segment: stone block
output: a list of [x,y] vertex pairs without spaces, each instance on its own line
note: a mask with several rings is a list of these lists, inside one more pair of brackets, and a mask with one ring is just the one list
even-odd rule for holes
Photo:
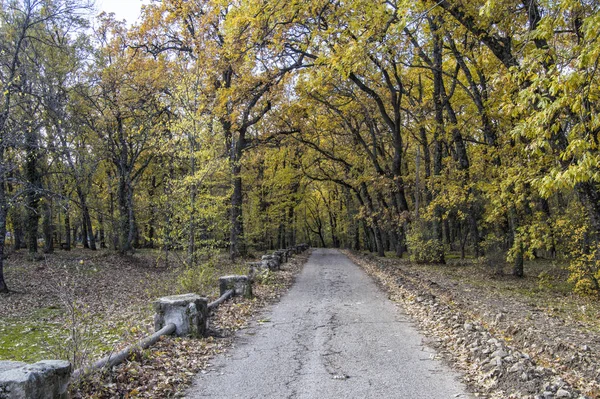
[[278,250],[274,252],[274,256],[275,255],[279,256],[280,262],[282,264],[287,262],[288,260],[287,251],[285,250]]
[[228,276],[224,276],[219,278],[220,295],[223,295],[227,290],[234,289],[234,295],[241,296],[248,298],[252,297],[252,286],[248,276],[242,275],[230,275]]
[[159,330],[169,323],[175,324],[176,328],[175,334],[178,336],[192,336],[197,337],[204,336],[207,330],[208,318],[208,303],[207,299],[195,294],[186,294],[163,297],[154,302],[155,315],[154,318],[155,331]]
[[296,246],[298,252],[300,253],[305,251],[309,249],[309,248],[308,244],[302,243]]
[[262,259],[263,266],[273,271],[278,270],[280,270],[280,263],[278,257],[274,255],[263,255],[261,261]]
[[0,361],[0,399],[64,399],[68,398],[68,385],[71,373],[71,365],[68,361],[56,360],[45,360],[32,364],[28,364],[20,362]]

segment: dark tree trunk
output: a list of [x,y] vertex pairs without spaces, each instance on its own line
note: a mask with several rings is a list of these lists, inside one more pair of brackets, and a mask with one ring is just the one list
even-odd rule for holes
[[20,249],[25,248],[25,233],[23,227],[23,221],[21,213],[16,207],[14,210],[14,215],[12,219],[13,220],[14,240],[14,249],[15,251]]
[[[84,246],[92,250],[97,250],[95,236],[92,228],[92,224],[89,209],[86,202],[85,197],[82,193],[80,199],[82,208],[82,212],[83,226],[82,224],[84,235]],[[86,244],[90,244],[87,247]]]
[[295,237],[294,230],[295,226],[294,219],[295,218],[294,211],[294,207],[291,205],[288,209],[287,221],[288,225],[287,232],[287,246],[291,246],[295,245]]
[[65,241],[66,246],[62,249],[69,250],[71,250],[71,244],[72,246],[71,237],[71,227],[69,210],[69,206],[67,205],[64,210],[64,217],[65,239],[66,243]]
[[28,251],[30,255],[36,256],[38,249],[38,243],[37,239],[38,237],[39,215],[37,208],[38,200],[34,198],[36,195],[32,194],[28,194],[27,197],[28,208],[27,211],[27,235],[26,233]]
[[119,212],[118,249],[121,254],[125,254],[128,252],[132,251],[133,234],[131,226],[133,222],[131,219],[131,211],[129,207],[130,203],[129,192],[130,194],[130,183],[127,175],[124,171],[120,171],[119,182],[117,197]]
[[118,231],[116,218],[115,217],[115,202],[114,195],[111,191],[109,195],[110,211],[110,226],[111,248],[117,251],[118,247],[118,242],[119,236],[117,232]]
[[102,214],[101,211],[98,215],[99,230],[100,246],[103,249],[107,248],[106,243],[105,234],[104,219]]
[[27,212],[27,220],[26,225],[27,231],[28,253],[36,258],[38,250],[38,245],[37,241],[38,237],[39,219],[39,204],[42,188],[40,171],[38,165],[39,156],[38,143],[38,139],[36,130],[30,127],[25,131],[25,149],[26,153],[25,166],[25,172],[28,184],[26,196]]
[[524,275],[524,250],[522,241],[519,239],[517,250],[515,254],[515,257],[513,265],[513,270],[512,272],[513,276],[518,277],[523,277]]
[[[7,204],[4,180],[4,148],[0,148],[0,293],[5,293],[9,292],[4,276],[4,252],[5,248],[6,226],[6,221],[8,208]],[[0,146],[4,146],[4,143],[0,142]]]
[[241,172],[241,165],[235,161],[232,167],[233,191],[230,202],[231,206],[231,221],[230,244],[230,256],[232,260],[244,255],[245,255],[246,251],[243,232],[243,217],[242,212],[243,196],[243,192]]
[[509,220],[510,226],[511,240],[513,248],[516,246],[514,253],[513,268],[512,275],[518,277],[524,277],[524,249],[522,241],[517,235],[517,213],[515,208],[512,205],[509,210]]
[[385,251],[382,234],[381,230],[378,226],[374,226],[375,243],[377,251],[378,256],[383,257],[385,257]]
[[375,251],[374,240],[374,234],[373,229],[368,226],[366,221],[362,220],[362,224],[364,232],[364,237],[365,245],[367,250],[372,253]]
[[88,240],[89,234],[87,230],[87,223],[85,222],[85,218],[82,214],[82,217],[81,223],[82,231],[81,238],[83,246],[86,250],[90,248]]
[[44,243],[44,247],[43,252],[47,254],[49,253],[53,253],[54,249],[54,227],[52,221],[53,218],[52,213],[52,204],[51,199],[47,198],[44,202],[44,216],[43,221]]

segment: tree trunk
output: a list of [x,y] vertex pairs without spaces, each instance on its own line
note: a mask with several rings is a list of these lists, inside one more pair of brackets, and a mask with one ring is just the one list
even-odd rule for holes
[[128,178],[125,172],[121,170],[120,173],[117,197],[119,211],[118,250],[122,255],[132,250],[132,245],[133,237],[131,225],[132,224],[131,217],[131,213],[129,208],[130,200],[130,191],[129,187],[130,183]]
[[243,233],[243,217],[242,212],[243,196],[243,192],[241,172],[241,165],[235,161],[232,167],[233,191],[230,202],[231,206],[231,221],[230,244],[230,258],[234,260],[239,257],[245,255],[245,245]]
[[382,234],[381,230],[378,226],[374,226],[375,241],[377,252],[379,257],[385,257],[385,251]]
[[82,213],[82,218],[81,222],[82,232],[81,237],[83,246],[86,250],[90,248],[88,240],[89,235],[90,235],[87,230],[87,222],[86,224],[85,218]]
[[294,208],[295,207],[291,206],[288,209],[288,213],[287,218],[288,222],[287,235],[287,246],[291,246],[295,245],[295,236],[294,232],[295,226],[294,219],[295,217],[294,212]]
[[79,194],[82,210],[82,214],[84,238],[84,247],[93,250],[97,249],[96,245],[96,241],[92,227],[91,218],[88,206],[87,205],[85,197],[81,191]]
[[8,208],[7,204],[4,180],[4,147],[3,149],[4,143],[0,143],[0,166],[0,293],[8,293],[9,291],[4,278],[4,252],[5,248],[6,226],[6,221]]
[[14,238],[14,250],[16,251],[20,249],[25,248],[25,234],[23,228],[23,221],[21,213],[18,208],[13,208],[14,213],[12,218],[13,222]]
[[64,249],[70,251],[71,249],[72,242],[71,241],[71,227],[69,209],[68,203],[64,210],[64,221],[65,235],[66,247],[62,249]]
[[513,249],[516,245],[516,249],[514,252],[513,268],[512,275],[518,277],[524,277],[524,249],[522,240],[518,237],[517,228],[517,213],[515,208],[512,205],[509,210],[509,218],[511,237]]
[[43,252],[47,254],[53,253],[54,249],[54,238],[53,240],[54,227],[52,223],[52,204],[51,199],[47,198],[44,202],[44,216],[43,221],[44,243],[44,247]]
[[27,231],[26,235],[27,239],[27,245],[29,254],[33,256],[37,256],[38,248],[38,243],[37,239],[38,237],[39,215],[37,208],[38,203],[37,194],[30,192],[27,195],[27,202],[28,206],[27,213]]
[[100,248],[104,249],[108,247],[106,245],[105,232],[104,221],[102,213],[100,213],[102,212],[98,213],[99,232],[100,244]]

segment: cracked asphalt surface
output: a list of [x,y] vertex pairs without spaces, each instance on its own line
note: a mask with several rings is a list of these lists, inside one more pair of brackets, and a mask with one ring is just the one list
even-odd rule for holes
[[422,344],[423,338],[400,308],[393,304],[363,271],[337,250],[319,249],[314,251],[294,285],[280,302],[264,313],[252,327],[237,333],[235,348],[215,359],[209,372],[198,375],[186,398],[398,398],[424,399],[472,398],[458,380],[459,376],[435,358],[435,352]]

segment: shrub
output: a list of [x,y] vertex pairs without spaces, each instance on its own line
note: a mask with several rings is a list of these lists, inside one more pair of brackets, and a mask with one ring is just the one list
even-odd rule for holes
[[411,261],[417,263],[445,263],[444,250],[442,242],[438,239],[432,236],[432,231],[428,223],[421,221],[415,221],[412,224],[407,234],[406,239],[409,250]]
[[600,249],[598,249],[592,253],[582,253],[574,259],[571,262],[569,266],[570,275],[568,281],[574,284],[574,289],[575,293],[585,296],[600,296]]

